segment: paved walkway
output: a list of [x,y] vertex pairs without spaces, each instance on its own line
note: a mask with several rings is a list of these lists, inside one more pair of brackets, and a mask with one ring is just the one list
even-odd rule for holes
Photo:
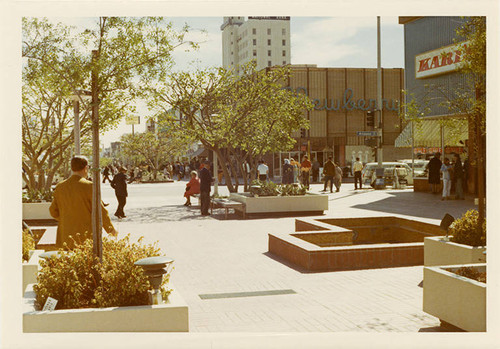
[[[201,217],[197,207],[186,208],[182,205],[185,182],[160,184],[129,184],[129,196],[125,211],[127,218],[120,221],[112,217],[121,237],[129,233],[134,240],[143,235],[147,243],[157,241],[166,255],[176,260],[171,282],[189,305],[190,332],[332,332],[343,331],[366,332],[411,332],[444,331],[439,325],[439,319],[422,312],[422,289],[419,285],[423,277],[423,266],[336,272],[302,273],[282,263],[267,252],[267,233],[283,231],[290,232],[294,229],[294,217],[242,219],[232,214],[225,221],[223,209],[215,212],[213,216]],[[414,193],[411,189],[375,191],[371,189],[353,190],[353,184],[343,184],[340,193],[329,194],[329,210],[325,216],[348,217],[395,215],[438,224],[446,212],[458,217],[473,206],[472,198],[462,201],[441,201],[438,196],[422,193]],[[104,184],[103,189],[103,200],[110,203],[109,210],[112,215],[117,204],[109,184]],[[199,296],[208,294],[224,298],[203,299]],[[312,185],[312,192],[319,192],[323,185]],[[282,291],[286,294],[263,295],[269,291]],[[227,194],[226,187],[219,187],[219,194]],[[248,297],[236,297],[245,291]],[[254,292],[253,296],[248,296],[248,292]]]

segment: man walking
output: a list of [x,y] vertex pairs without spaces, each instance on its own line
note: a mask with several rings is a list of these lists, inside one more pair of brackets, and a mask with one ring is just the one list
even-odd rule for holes
[[427,165],[428,173],[428,183],[429,183],[431,187],[431,192],[436,195],[439,191],[439,187],[441,183],[440,176],[440,172],[442,164],[440,157],[441,154],[438,151],[432,159],[431,159]]
[[363,167],[363,165],[359,158],[360,157],[356,157],[356,160],[353,165],[353,172],[354,176],[355,190],[357,190],[358,188],[358,183],[359,185],[359,189],[363,189],[362,188],[362,181],[361,174]]
[[460,155],[457,153],[454,154],[453,178],[455,186],[455,199],[460,200],[464,200],[463,185],[463,180],[464,174],[463,167],[461,162]]
[[115,189],[115,194],[117,198],[118,202],[118,207],[114,215],[119,218],[127,218],[123,210],[126,203],[126,199],[128,195],[127,190],[127,179],[126,174],[127,170],[125,167],[121,167],[119,173],[115,175],[111,183],[111,187]]
[[312,163],[312,179],[313,183],[316,183],[318,181],[320,165],[320,164],[316,157]]
[[210,164],[208,160],[203,163],[203,167],[200,171],[199,177],[200,179],[200,191],[201,211],[201,215],[205,216],[209,215],[210,198],[211,184],[212,180],[212,176],[210,173]]
[[327,186],[328,182],[330,182],[329,184],[330,192],[333,193],[333,183],[336,172],[336,167],[332,160],[332,156],[329,156],[327,161],[325,162],[323,171],[324,177],[324,190],[322,191],[327,191]]
[[340,190],[341,185],[342,181],[342,170],[338,164],[334,162],[335,170],[334,183],[336,188],[336,192],[339,192]]
[[[86,157],[82,156],[76,156],[71,159],[71,168],[73,173],[71,177],[60,183],[56,187],[53,194],[53,199],[49,210],[52,217],[58,221],[56,244],[56,248],[63,248],[74,249],[75,243],[82,243],[87,239],[93,239],[91,214],[92,216],[92,182],[86,179],[88,175],[88,161]],[[107,211],[101,201],[101,207],[103,227],[108,234],[116,237],[117,233],[111,222]]]

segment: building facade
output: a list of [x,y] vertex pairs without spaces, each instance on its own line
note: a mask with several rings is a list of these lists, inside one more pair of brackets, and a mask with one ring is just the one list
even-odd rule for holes
[[221,27],[222,32],[223,67],[235,69],[239,74],[239,67],[253,60],[257,62],[257,70],[273,66],[285,65],[290,64],[291,60],[290,47],[290,17],[248,17],[247,21],[244,17],[224,17],[224,22]]
[[[321,68],[314,66],[297,66],[291,65],[292,72],[286,88],[296,93],[303,93],[313,100],[314,110],[305,113],[304,117],[310,121],[310,128],[304,132],[298,131],[292,136],[298,141],[292,151],[274,155],[273,161],[274,175],[280,176],[280,168],[284,158],[301,159],[304,154],[309,153],[312,159],[317,158],[321,165],[331,156],[342,166],[350,166],[357,156],[365,163],[375,161],[374,148],[366,144],[371,137],[357,134],[367,131],[374,131],[374,127],[367,124],[367,112],[377,108],[377,69],[363,68]],[[405,125],[400,117],[400,109],[404,85],[404,70],[400,68],[393,69],[382,69],[382,104],[383,108],[382,125],[382,139],[383,161],[393,161],[399,159],[407,158],[411,153],[409,149],[394,147],[394,142]]]

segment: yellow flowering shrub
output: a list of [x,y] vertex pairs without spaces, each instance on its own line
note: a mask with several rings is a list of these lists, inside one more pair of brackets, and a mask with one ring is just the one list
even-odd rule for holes
[[[38,276],[38,283],[33,287],[36,293],[35,308],[41,309],[49,296],[58,301],[56,309],[107,307],[145,305],[149,303],[149,293],[150,285],[148,279],[143,273],[143,268],[133,265],[137,260],[148,257],[160,256],[160,249],[155,245],[141,245],[142,238],[136,243],[130,243],[128,235],[124,238],[119,240],[103,238],[103,254],[102,263],[93,263],[93,243],[90,238],[82,244],[77,245],[71,252],[63,252],[57,257],[53,257],[45,261],[41,261],[42,268]],[[165,289],[169,279],[169,275],[163,275],[162,293],[167,296],[170,291]]]
[[28,261],[30,256],[29,255],[30,250],[34,250],[35,248],[35,241],[33,237],[29,232],[28,230],[23,230],[22,235],[22,257],[23,261]]

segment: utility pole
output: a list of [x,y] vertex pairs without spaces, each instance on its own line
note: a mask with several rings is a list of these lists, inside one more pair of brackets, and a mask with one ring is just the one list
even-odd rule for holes
[[378,115],[376,123],[378,134],[377,154],[378,166],[380,169],[382,166],[383,159],[382,138],[383,109],[382,100],[382,80],[381,57],[381,37],[380,20],[380,16],[377,16],[377,103]]

